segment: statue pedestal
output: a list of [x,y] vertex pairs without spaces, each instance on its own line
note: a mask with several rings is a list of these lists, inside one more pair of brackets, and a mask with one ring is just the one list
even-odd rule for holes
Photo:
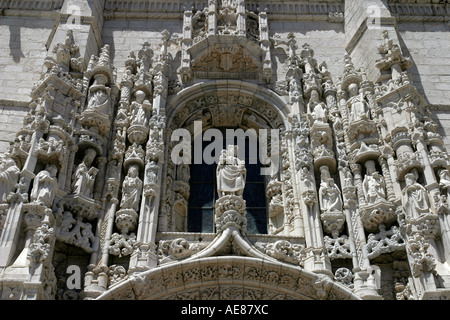
[[237,229],[246,234],[247,223],[246,214],[246,203],[242,196],[230,195],[220,197],[216,202],[215,207],[215,218],[216,230],[218,233],[221,232],[230,226],[233,226]]
[[157,267],[158,259],[156,252],[156,248],[157,248],[156,244],[152,243],[144,243],[135,246],[136,248],[131,256],[130,261],[130,266],[129,273],[139,272],[143,272]]

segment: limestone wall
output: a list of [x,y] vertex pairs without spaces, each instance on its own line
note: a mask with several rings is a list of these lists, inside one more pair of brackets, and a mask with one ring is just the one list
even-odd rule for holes
[[442,22],[402,22],[398,24],[398,30],[400,43],[405,54],[411,56],[415,64],[410,70],[415,85],[427,100],[430,104],[445,105],[450,105],[450,38],[449,34],[450,30],[448,23]]
[[44,60],[47,55],[47,50],[46,45],[54,25],[55,21],[51,19],[35,17],[19,17],[8,16],[0,18],[0,99],[24,101],[30,101],[29,95],[34,84],[39,80]]
[[7,151],[10,144],[16,137],[17,132],[23,127],[23,120],[28,111],[27,105],[23,103],[18,103],[14,104],[9,102],[0,101],[0,154],[1,154]]

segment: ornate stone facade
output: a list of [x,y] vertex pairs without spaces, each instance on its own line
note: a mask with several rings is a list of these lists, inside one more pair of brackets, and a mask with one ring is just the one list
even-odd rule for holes
[[[418,80],[414,54],[401,37],[411,20],[436,24],[449,37],[449,1],[278,1],[222,0],[196,1],[75,0],[59,1],[1,1],[0,8],[11,30],[24,17],[54,22],[48,41],[41,39],[46,52],[31,72],[39,76],[30,93],[19,99],[4,87],[0,103],[6,109],[27,109],[22,122],[0,158],[0,298],[17,300],[112,299],[121,300],[170,299],[223,300],[230,299],[405,300],[450,299],[450,224],[449,209],[450,161],[447,138],[438,114],[450,110],[448,103],[430,103],[427,88]],[[219,147],[217,167],[208,181],[215,189],[200,210],[193,204],[206,195],[193,189],[205,172],[194,171],[191,147],[203,133],[235,128],[256,132],[259,146],[264,142],[273,164],[263,163],[257,178],[234,144]],[[193,209],[213,212],[210,221],[212,232],[192,230]],[[328,51],[326,38],[314,40],[314,29],[334,33],[343,41]],[[448,64],[439,72],[443,83],[450,75]],[[16,64],[26,56],[10,48]],[[262,232],[249,231],[250,225],[259,224]],[[181,141],[173,138],[180,132],[190,139]],[[263,198],[264,206],[254,205],[255,199]],[[18,89],[27,89],[25,81],[17,83]],[[447,40],[441,49],[448,53],[450,45]]]

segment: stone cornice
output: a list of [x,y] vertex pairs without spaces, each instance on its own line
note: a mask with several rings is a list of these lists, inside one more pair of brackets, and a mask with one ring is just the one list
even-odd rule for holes
[[51,0],[31,1],[27,1],[5,0],[0,0],[0,10],[21,10],[44,11],[49,11],[58,10],[62,8],[64,0]]
[[441,22],[448,22],[450,15],[450,5],[448,0],[443,0],[439,3],[435,3],[435,1],[407,1],[409,2],[396,0],[397,1],[388,1],[388,7],[392,15],[397,18],[398,22]]
[[[271,16],[272,20],[282,19],[282,20],[313,21],[318,21],[343,22],[344,1],[332,0],[311,2],[302,0],[296,1],[267,1],[263,2],[255,1],[246,1],[246,6],[247,10],[252,11],[266,10]],[[125,1],[107,0],[105,6],[105,19],[120,19],[133,18],[137,19],[160,18],[181,18],[181,14],[187,9],[185,2],[181,0],[167,2],[169,1],[155,0],[150,1],[144,0],[131,0]],[[208,6],[207,1],[192,1],[192,6],[188,9],[202,10]]]
[[0,99],[0,108],[8,107],[27,108],[28,108],[29,105],[31,101],[24,101],[12,100]]

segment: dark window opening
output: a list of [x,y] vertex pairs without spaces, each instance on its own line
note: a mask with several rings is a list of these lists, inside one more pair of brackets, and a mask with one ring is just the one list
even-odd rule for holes
[[[215,202],[218,198],[216,175],[217,163],[209,165],[203,162],[202,164],[191,164],[190,169],[190,195],[188,207],[188,231],[193,232],[212,233],[215,231],[214,224],[214,206]],[[267,234],[267,214],[265,184],[265,179],[261,172],[261,165],[259,159],[255,162],[250,156],[249,149],[250,143],[254,143],[247,136],[245,144],[245,160],[247,172],[246,179],[246,183],[243,196],[246,201],[247,232],[250,234]],[[224,138],[223,145],[224,150],[226,147],[226,129],[221,130]],[[203,141],[202,151],[213,142],[210,141]],[[237,143],[235,138],[235,145]]]

